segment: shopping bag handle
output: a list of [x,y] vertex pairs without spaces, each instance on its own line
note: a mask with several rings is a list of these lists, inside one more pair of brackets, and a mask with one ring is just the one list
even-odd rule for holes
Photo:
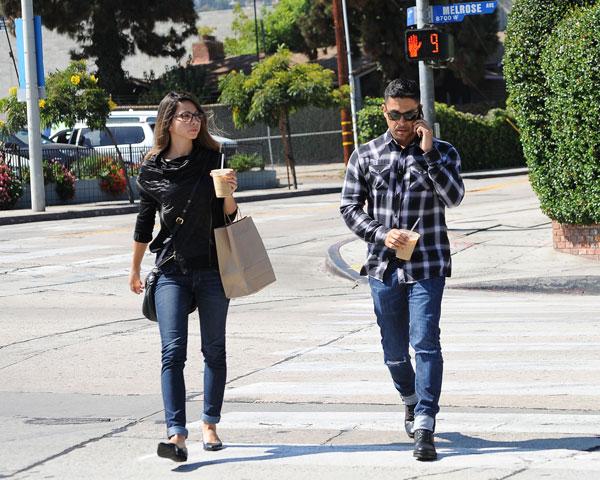
[[236,214],[233,220],[231,220],[231,217],[223,212],[225,225],[230,225],[242,219],[241,209],[237,206]]

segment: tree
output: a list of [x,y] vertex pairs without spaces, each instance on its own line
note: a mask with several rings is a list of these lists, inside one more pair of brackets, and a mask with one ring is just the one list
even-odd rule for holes
[[[41,15],[42,21],[47,28],[69,36],[77,41],[79,49],[70,51],[72,59],[95,59],[100,86],[114,94],[129,93],[122,63],[125,57],[134,54],[137,50],[152,56],[170,56],[177,59],[181,58],[185,52],[181,45],[186,38],[196,33],[195,24],[197,17],[192,0],[149,1],[140,6],[140,2],[115,0],[90,0],[83,2],[76,0],[37,0],[35,4],[35,14]],[[0,7],[4,9],[5,14],[10,20],[20,16],[21,0],[0,0]],[[166,33],[160,34],[155,31],[156,22],[173,22],[182,24],[182,28],[178,31],[172,26]]]
[[226,55],[233,56],[241,55],[256,54],[256,48],[255,25],[254,20],[247,16],[238,2],[234,7],[233,11],[235,16],[231,26],[232,31],[236,37],[228,37],[224,39],[224,48]]
[[[106,91],[98,85],[97,76],[88,74],[85,61],[73,61],[66,69],[49,74],[46,80],[46,88],[47,98],[40,100],[40,114],[41,124],[45,127],[62,123],[68,128],[73,128],[76,122],[84,122],[91,129],[97,130],[105,129],[116,148],[120,167],[127,172],[123,158],[112,133],[106,126],[106,120],[111,109],[116,106]],[[18,101],[16,96],[17,90],[12,88],[8,97],[0,100],[0,113],[6,113],[7,120],[1,129],[10,133],[27,127],[26,104]],[[127,176],[129,201],[133,204],[133,193]]]
[[231,106],[234,124],[237,128],[262,122],[279,127],[288,171],[288,185],[290,169],[292,175],[294,188],[298,188],[291,143],[291,134],[289,126],[289,115],[299,109],[307,106],[330,107],[345,101],[345,95],[333,88],[334,73],[316,64],[290,64],[291,52],[281,47],[276,53],[256,64],[249,75],[233,71],[221,80],[220,85],[221,92],[220,101]]
[[[317,56],[317,48],[329,46],[334,43],[333,30],[327,31],[324,25],[331,17],[329,8],[329,17],[326,16],[327,10],[323,3],[309,0],[280,0],[272,10],[262,9],[262,26],[259,33],[259,42],[264,52],[268,54],[275,53],[281,45],[294,52],[304,53],[313,61]],[[254,19],[245,14],[240,5],[235,5],[234,10],[236,16],[232,24],[232,30],[235,34],[235,38],[226,38],[224,42],[226,54],[231,55],[256,54],[256,35]]]

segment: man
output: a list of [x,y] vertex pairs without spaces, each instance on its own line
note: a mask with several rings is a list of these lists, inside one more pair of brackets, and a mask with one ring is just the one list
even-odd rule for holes
[[[430,126],[423,120],[418,87],[412,80],[396,79],[387,86],[382,108],[388,127],[386,133],[353,151],[347,168],[340,209],[346,223],[353,232],[368,243],[368,259],[360,274],[368,274],[375,312],[380,330],[385,362],[405,405],[405,430],[415,443],[413,455],[419,460],[433,460],[437,458],[433,437],[441,390],[443,362],[441,352],[439,323],[445,278],[451,275],[450,249],[445,221],[445,208],[459,205],[464,195],[464,187],[460,174],[460,158],[453,145],[434,138]],[[416,224],[414,230],[421,235],[409,261],[396,258],[396,250],[408,244],[410,229]],[[410,361],[409,343],[415,351],[416,373]],[[365,201],[369,207],[364,211]]]

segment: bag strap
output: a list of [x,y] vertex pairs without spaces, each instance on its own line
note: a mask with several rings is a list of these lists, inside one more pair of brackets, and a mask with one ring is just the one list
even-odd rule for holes
[[[171,235],[165,240],[165,245],[160,253],[158,259],[163,255],[168,244],[172,243],[175,236],[185,221],[186,214],[196,192],[201,180],[202,180],[203,175],[200,175],[198,179],[195,183],[191,193],[180,215],[175,220],[176,224],[171,231]],[[174,253],[167,258],[160,261],[156,266],[159,268],[174,257]]]

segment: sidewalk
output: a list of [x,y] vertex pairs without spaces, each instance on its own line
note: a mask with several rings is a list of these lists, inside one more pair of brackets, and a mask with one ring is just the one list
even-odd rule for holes
[[[286,166],[275,166],[280,184],[279,188],[260,190],[249,190],[237,192],[235,196],[240,203],[258,201],[273,200],[285,198],[336,193],[341,191],[345,169],[344,164],[333,164],[303,165],[296,166],[298,189],[288,188]],[[114,201],[112,202],[99,202],[83,204],[48,206],[44,212],[37,212],[27,209],[0,211],[0,226],[7,225],[43,221],[48,221],[136,213],[139,207],[137,203],[131,204],[127,201]],[[490,178],[522,174],[527,169],[512,169],[508,170],[470,173],[464,175],[465,178]]]
[[[447,279],[446,288],[477,290],[600,295],[600,261],[558,252],[552,248],[552,222],[539,210],[539,203],[529,184],[526,175],[509,178],[486,177],[494,180],[479,181],[482,177],[465,175],[466,195],[462,205],[455,209],[447,209],[446,213],[452,257],[452,277]],[[366,283],[367,279],[358,274],[366,259],[367,244],[350,233],[348,237],[331,246],[328,251],[327,266],[331,272],[354,282]]]
[[[248,190],[237,192],[235,196],[239,203],[280,199],[300,196],[317,195],[340,192],[343,179],[344,166],[340,164],[328,164],[324,165],[304,166],[296,166],[297,173],[298,189],[288,188],[286,167],[275,167],[281,187],[262,190]],[[137,213],[139,207],[137,201],[132,205],[127,201],[119,200],[119,201],[66,205],[47,206],[45,212],[34,212],[30,209],[0,211],[0,226],[7,225],[33,222],[58,220]]]

